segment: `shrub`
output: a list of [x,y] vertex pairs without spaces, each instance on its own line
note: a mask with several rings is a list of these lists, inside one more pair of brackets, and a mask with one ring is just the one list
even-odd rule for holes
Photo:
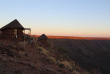
[[65,68],[65,65],[60,63],[59,64],[60,69],[61,68]]

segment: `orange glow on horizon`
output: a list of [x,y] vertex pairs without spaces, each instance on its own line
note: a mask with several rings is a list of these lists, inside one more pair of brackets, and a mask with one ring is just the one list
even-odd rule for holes
[[[48,38],[53,39],[73,39],[86,40],[110,40],[110,38],[100,37],[81,37],[69,36],[47,36]],[[35,37],[39,37],[39,35],[35,35]]]

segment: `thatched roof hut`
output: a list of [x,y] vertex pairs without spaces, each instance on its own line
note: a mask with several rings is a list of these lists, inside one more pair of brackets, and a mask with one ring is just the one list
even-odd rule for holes
[[1,31],[7,29],[20,29],[24,30],[24,27],[19,23],[17,19],[14,20],[8,24],[4,26],[0,29]]
[[47,47],[48,45],[48,40],[47,42],[48,38],[45,34],[42,34],[41,36],[37,38],[38,45],[41,46]]
[[46,40],[49,38],[44,34],[43,34],[39,37],[38,37],[37,41]]
[[19,23],[17,19],[14,20],[8,24],[2,27],[0,30],[1,39],[4,39],[16,41],[23,41],[24,38],[23,37],[24,33],[23,35],[23,30],[32,30],[29,28],[25,28]]

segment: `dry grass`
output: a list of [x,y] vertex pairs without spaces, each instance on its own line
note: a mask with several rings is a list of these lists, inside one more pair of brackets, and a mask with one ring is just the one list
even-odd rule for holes
[[50,52],[44,48],[43,47],[39,47],[37,48],[41,51],[39,52],[47,56],[46,60],[50,62],[50,63],[57,64],[57,62],[55,58],[49,55]]
[[53,57],[47,57],[47,58],[51,63],[56,64],[57,64],[57,62],[55,58]]
[[16,48],[17,46],[18,51],[19,50],[25,51],[24,50],[26,46],[27,42],[18,42]]
[[38,49],[42,52],[39,52],[47,56],[49,55],[49,51],[42,47],[38,47]]
[[75,70],[74,72],[73,70],[73,74],[89,74],[91,73],[85,72],[79,72]]
[[88,72],[84,71],[82,72],[74,70],[73,73],[74,74],[91,74]]
[[73,74],[82,74],[76,71],[73,71]]
[[72,69],[73,68],[70,62],[66,61],[58,61],[59,64],[62,64],[66,67],[64,68]]

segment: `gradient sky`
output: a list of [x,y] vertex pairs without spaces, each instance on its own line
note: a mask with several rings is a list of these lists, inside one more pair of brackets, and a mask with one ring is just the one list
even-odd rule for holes
[[15,19],[19,19],[18,20],[24,27],[33,29],[32,30],[32,34],[34,34],[39,35],[44,33],[47,35],[56,35],[73,36],[86,36],[103,37],[110,37],[110,0],[0,0],[0,27],[1,27],[7,24]]

